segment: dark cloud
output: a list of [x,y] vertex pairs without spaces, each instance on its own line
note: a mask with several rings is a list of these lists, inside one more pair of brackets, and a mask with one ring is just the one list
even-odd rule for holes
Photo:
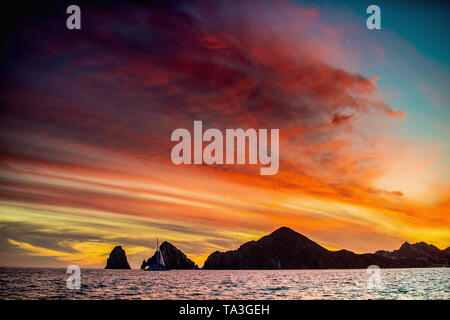
[[[341,109],[348,107],[365,113],[371,108],[385,110],[387,114],[397,115],[391,108],[373,97],[376,87],[370,79],[335,68],[314,58],[314,51],[299,32],[294,46],[286,35],[275,31],[255,14],[250,14],[247,2],[230,6],[226,4],[198,2],[173,5],[156,4],[149,6],[137,4],[110,6],[108,10],[94,6],[85,8],[87,13],[83,30],[78,34],[68,32],[59,26],[61,21],[54,19],[36,25],[33,30],[25,28],[18,36],[28,44],[26,56],[10,57],[8,63],[15,71],[7,76],[10,84],[3,87],[2,140],[7,154],[21,156],[25,150],[38,159],[57,161],[68,161],[63,155],[52,153],[45,145],[52,146],[51,138],[55,137],[103,149],[118,151],[137,157],[150,157],[167,152],[167,137],[174,128],[190,126],[193,120],[200,119],[215,127],[273,127],[287,129],[317,127],[328,122],[331,116],[334,125],[348,119],[339,114]],[[262,2],[255,7],[263,12],[273,9],[271,2]],[[41,141],[31,147],[25,142],[34,136]],[[18,131],[22,133],[23,145],[13,140]],[[298,25],[315,23],[310,19]]]

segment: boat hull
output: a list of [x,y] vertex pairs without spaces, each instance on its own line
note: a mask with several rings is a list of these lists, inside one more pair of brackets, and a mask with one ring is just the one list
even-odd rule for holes
[[162,266],[150,266],[147,268],[143,270],[145,271],[170,271],[170,269]]

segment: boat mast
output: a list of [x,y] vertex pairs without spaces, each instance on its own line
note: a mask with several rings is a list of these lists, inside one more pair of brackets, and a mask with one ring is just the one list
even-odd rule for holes
[[160,263],[159,252],[159,242],[157,237],[157,265],[161,264]]

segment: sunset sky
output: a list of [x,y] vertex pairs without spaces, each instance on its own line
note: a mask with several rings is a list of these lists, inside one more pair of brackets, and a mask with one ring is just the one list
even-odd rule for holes
[[[404,241],[432,243],[442,250],[450,245],[450,83],[449,4],[408,1],[376,1],[381,9],[381,30],[367,30],[365,9],[374,1],[352,1],[339,2],[311,1],[164,1],[109,4],[81,2],[82,30],[67,30],[65,1],[38,9],[9,25],[2,40],[0,79],[0,266],[65,266],[72,264],[89,267],[103,267],[114,245],[123,245],[133,269],[154,253],[156,237],[171,242],[201,266],[211,252],[235,249],[244,242],[254,240],[285,225],[332,250],[343,248],[357,252],[397,249]],[[280,167],[277,175],[260,176],[259,165],[174,165],[171,160],[171,132],[179,127],[193,131],[193,120],[203,120],[203,128],[280,128]]]

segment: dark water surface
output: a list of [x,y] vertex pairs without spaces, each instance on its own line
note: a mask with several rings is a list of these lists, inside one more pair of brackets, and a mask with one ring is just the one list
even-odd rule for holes
[[0,268],[0,299],[450,299],[450,268],[402,269],[381,269],[381,287],[368,289],[367,284],[368,275],[365,269],[361,270],[197,270],[180,270],[147,272],[139,270],[119,270],[81,269],[81,290],[68,290],[66,283],[67,278],[66,269],[52,268]]

